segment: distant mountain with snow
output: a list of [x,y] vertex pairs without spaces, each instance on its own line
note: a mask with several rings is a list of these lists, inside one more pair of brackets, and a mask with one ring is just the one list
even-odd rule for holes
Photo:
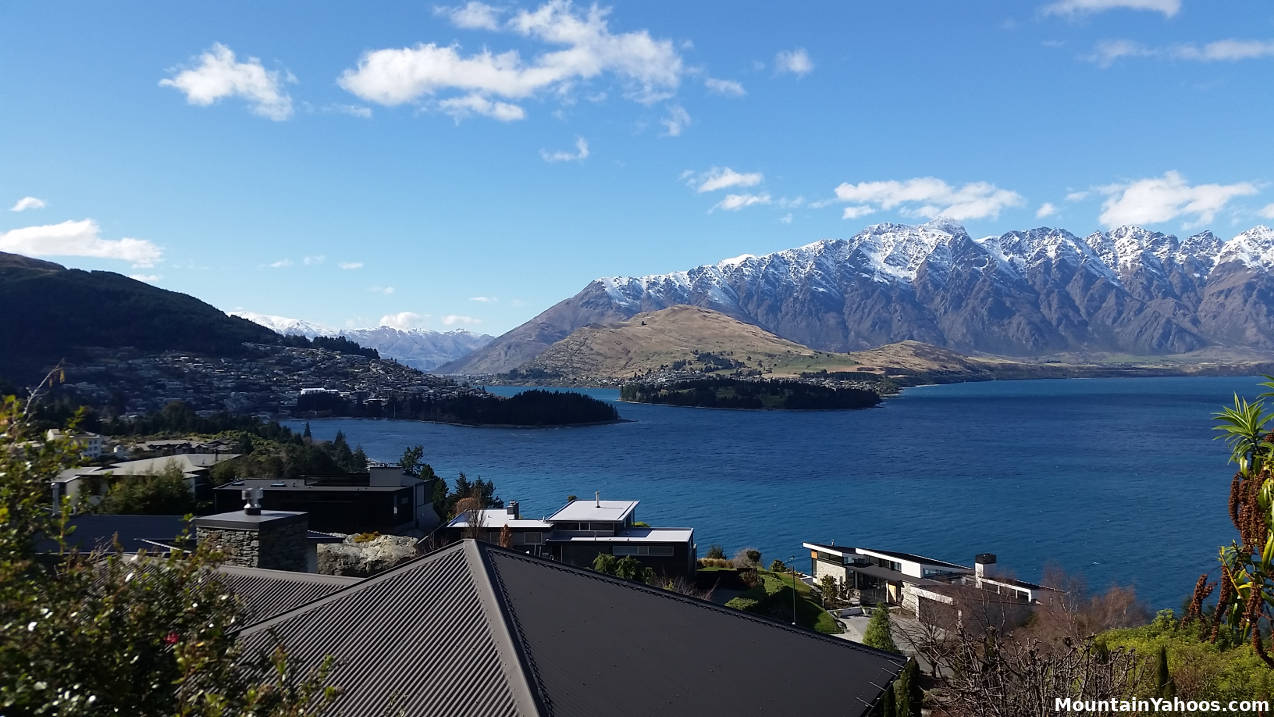
[[462,358],[491,342],[493,337],[486,334],[476,334],[463,329],[443,332],[421,329],[398,329],[386,326],[354,329],[335,329],[303,320],[281,316],[236,310],[228,313],[251,321],[285,335],[301,335],[310,338],[317,336],[343,336],[365,347],[376,349],[383,358],[391,358],[405,365],[424,371],[430,371],[445,363]]
[[685,271],[640,277],[604,277],[465,358],[439,368],[450,373],[500,373],[522,365],[580,326],[619,322],[638,313],[683,304],[707,307],[814,349],[843,352],[913,339],[965,352],[1031,356],[1064,352],[1154,355],[1182,353],[1214,345],[1274,350],[1274,230],[1259,225],[1223,242],[1208,230],[1183,239],[1131,225],[1080,237],[1065,230],[1045,227],[974,239],[958,223],[938,220],[921,225],[876,224],[847,239],[830,239],[762,256],[745,255]]

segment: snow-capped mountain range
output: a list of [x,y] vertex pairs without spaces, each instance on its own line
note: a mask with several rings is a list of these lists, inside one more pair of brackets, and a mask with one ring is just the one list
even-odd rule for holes
[[387,326],[351,329],[337,329],[295,318],[237,310],[227,313],[247,319],[284,335],[301,335],[310,338],[317,336],[343,336],[363,346],[376,349],[382,357],[395,359],[401,363],[423,371],[430,371],[445,363],[462,358],[492,341],[493,337],[464,330],[454,330],[443,332],[421,329],[399,329]]
[[682,303],[711,308],[813,348],[832,351],[856,350],[912,338],[963,351],[1029,356],[1058,352],[1124,352],[1145,355],[1181,353],[1213,345],[1274,349],[1274,230],[1259,225],[1224,242],[1208,230],[1183,239],[1131,225],[1079,237],[1063,229],[1045,227],[974,239],[957,223],[938,219],[922,225],[876,224],[847,239],[830,239],[762,256],[745,255],[680,272],[639,277],[604,277],[468,357],[442,367],[442,371],[489,374],[514,369],[581,325],[608,322]]

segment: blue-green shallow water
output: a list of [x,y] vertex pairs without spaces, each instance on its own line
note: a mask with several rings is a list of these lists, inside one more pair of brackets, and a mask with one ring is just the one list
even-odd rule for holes
[[[460,472],[493,480],[501,498],[520,500],[524,516],[548,515],[570,494],[641,500],[638,517],[655,525],[692,526],[702,555],[711,543],[761,549],[766,561],[802,554],[801,541],[830,541],[914,552],[969,564],[977,552],[995,552],[1002,567],[1023,579],[1037,579],[1049,562],[1086,577],[1091,588],[1130,583],[1153,608],[1178,607],[1201,572],[1214,569],[1216,548],[1232,536],[1225,505],[1232,471],[1223,442],[1213,440],[1211,415],[1236,392],[1250,397],[1258,391],[1254,377],[1010,381],[917,387],[873,410],[757,413],[617,403],[621,415],[635,422],[593,427],[542,429],[471,428],[405,421],[333,419],[312,421],[314,437],[328,439],[339,429],[376,459],[396,461],[406,445],[423,443],[428,461],[448,480]],[[594,396],[614,401],[616,390],[588,390]]]

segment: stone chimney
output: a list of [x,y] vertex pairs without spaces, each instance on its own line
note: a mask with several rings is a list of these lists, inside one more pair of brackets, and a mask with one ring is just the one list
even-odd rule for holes
[[520,519],[520,507],[518,501],[509,501],[506,506],[507,515],[514,519]]
[[197,543],[213,545],[225,552],[225,564],[259,568],[302,572],[312,571],[317,564],[316,550],[308,539],[308,514],[303,512],[273,511],[260,508],[259,504],[249,506],[246,510],[199,517],[194,519]]
[[986,575],[987,566],[995,564],[997,559],[995,554],[987,553],[983,553],[975,556],[975,577],[979,585],[981,581]]

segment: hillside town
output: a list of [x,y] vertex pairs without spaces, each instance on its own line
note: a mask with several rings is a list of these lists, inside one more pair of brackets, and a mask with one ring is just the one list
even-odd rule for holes
[[122,416],[156,411],[171,402],[180,401],[200,412],[221,412],[275,417],[292,415],[303,391],[333,392],[356,404],[392,404],[394,400],[412,397],[433,401],[483,394],[480,389],[412,369],[397,362],[315,348],[247,344],[244,357],[209,356],[171,351],[159,354],[113,350],[96,353],[92,360],[70,362],[65,365],[66,383],[58,387],[77,401],[91,406],[105,406]]

